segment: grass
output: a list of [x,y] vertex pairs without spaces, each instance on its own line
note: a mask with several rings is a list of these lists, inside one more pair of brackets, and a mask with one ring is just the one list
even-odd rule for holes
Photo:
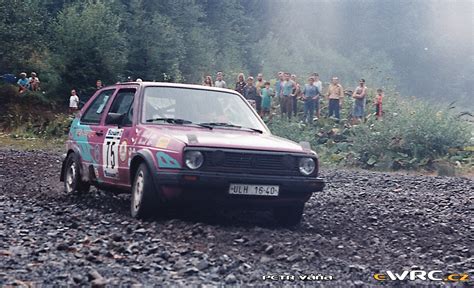
[[64,148],[65,138],[60,138],[48,139],[33,137],[26,137],[24,136],[20,137],[16,137],[15,134],[8,134],[0,132],[0,145],[1,149],[29,150],[57,151],[61,151],[65,149]]

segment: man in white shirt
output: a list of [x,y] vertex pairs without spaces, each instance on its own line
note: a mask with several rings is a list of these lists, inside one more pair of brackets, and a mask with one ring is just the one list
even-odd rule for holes
[[69,112],[72,113],[73,113],[78,110],[79,104],[80,101],[78,96],[77,95],[75,90],[71,90],[71,95],[69,101]]
[[213,86],[220,88],[227,88],[226,82],[223,79],[223,73],[219,71],[218,73],[217,71],[215,85]]

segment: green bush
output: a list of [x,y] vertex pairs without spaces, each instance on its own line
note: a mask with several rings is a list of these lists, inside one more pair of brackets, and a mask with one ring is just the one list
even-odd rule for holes
[[444,108],[423,102],[414,98],[408,99],[397,97],[387,98],[384,104],[386,112],[382,121],[378,121],[372,118],[364,125],[358,125],[352,129],[350,140],[353,144],[352,149],[356,153],[359,164],[366,167],[371,166],[396,169],[405,168],[431,167],[434,160],[447,156],[452,148],[462,149],[470,140],[472,129],[471,125],[450,111],[452,107]]
[[[375,118],[369,101],[367,105],[367,121],[358,125],[351,126],[346,118],[336,123],[333,119],[321,118],[312,125],[300,124],[297,120],[289,121],[276,115],[268,125],[273,134],[298,142],[307,140],[319,155],[321,161],[327,165],[333,165],[356,166],[366,168],[391,169],[401,169],[434,168],[435,161],[443,159],[452,163],[465,164],[472,163],[472,152],[462,151],[464,146],[469,145],[473,132],[472,125],[454,113],[452,107],[442,108],[412,98],[408,99],[391,94],[384,99],[384,118],[380,121]],[[346,101],[342,113],[343,118],[349,114],[352,101]],[[325,107],[323,102],[321,115],[325,115]]]

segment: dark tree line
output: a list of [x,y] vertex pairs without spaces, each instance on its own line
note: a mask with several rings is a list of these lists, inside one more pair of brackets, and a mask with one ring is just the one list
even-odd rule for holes
[[467,103],[472,92],[473,65],[469,65],[473,51],[469,1],[374,1],[244,0],[19,0],[0,0],[0,74],[36,71],[49,98],[64,97],[72,87],[86,92],[99,78],[107,84],[125,80],[128,76],[148,80],[199,83],[204,75],[223,70],[229,83],[240,72],[254,75],[263,71],[267,79],[281,70],[297,73],[301,82],[312,72],[319,72],[325,82],[333,75],[339,76],[347,87],[355,86],[359,78],[366,78],[369,88],[395,86],[404,94],[430,98],[444,102],[455,100]]
[[146,0],[90,0],[86,1],[72,0],[0,0],[0,38],[2,42],[0,49],[0,74],[35,71],[39,74],[43,86],[52,97],[65,94],[72,88],[83,90],[93,86],[97,78],[108,84],[124,80],[128,77],[159,81],[189,82],[193,83],[200,82],[204,74],[213,74],[220,69],[230,75],[241,71],[258,70],[253,54],[253,46],[264,31],[255,31],[257,24],[257,15],[264,13],[265,3],[256,1],[183,0],[179,1],[169,0],[152,1]]

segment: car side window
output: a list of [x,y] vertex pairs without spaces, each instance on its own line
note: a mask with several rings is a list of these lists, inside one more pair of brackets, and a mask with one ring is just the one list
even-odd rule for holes
[[109,89],[111,90],[106,90],[101,92],[93,101],[86,111],[85,112],[81,119],[81,123],[90,124],[99,124],[100,122],[101,117],[108,102],[115,90],[116,89]]
[[109,113],[125,114],[124,121],[123,119],[123,124],[126,125],[132,124],[133,109],[132,107],[136,90],[137,89],[130,89],[126,88],[128,89],[123,89],[119,90],[110,108]]

